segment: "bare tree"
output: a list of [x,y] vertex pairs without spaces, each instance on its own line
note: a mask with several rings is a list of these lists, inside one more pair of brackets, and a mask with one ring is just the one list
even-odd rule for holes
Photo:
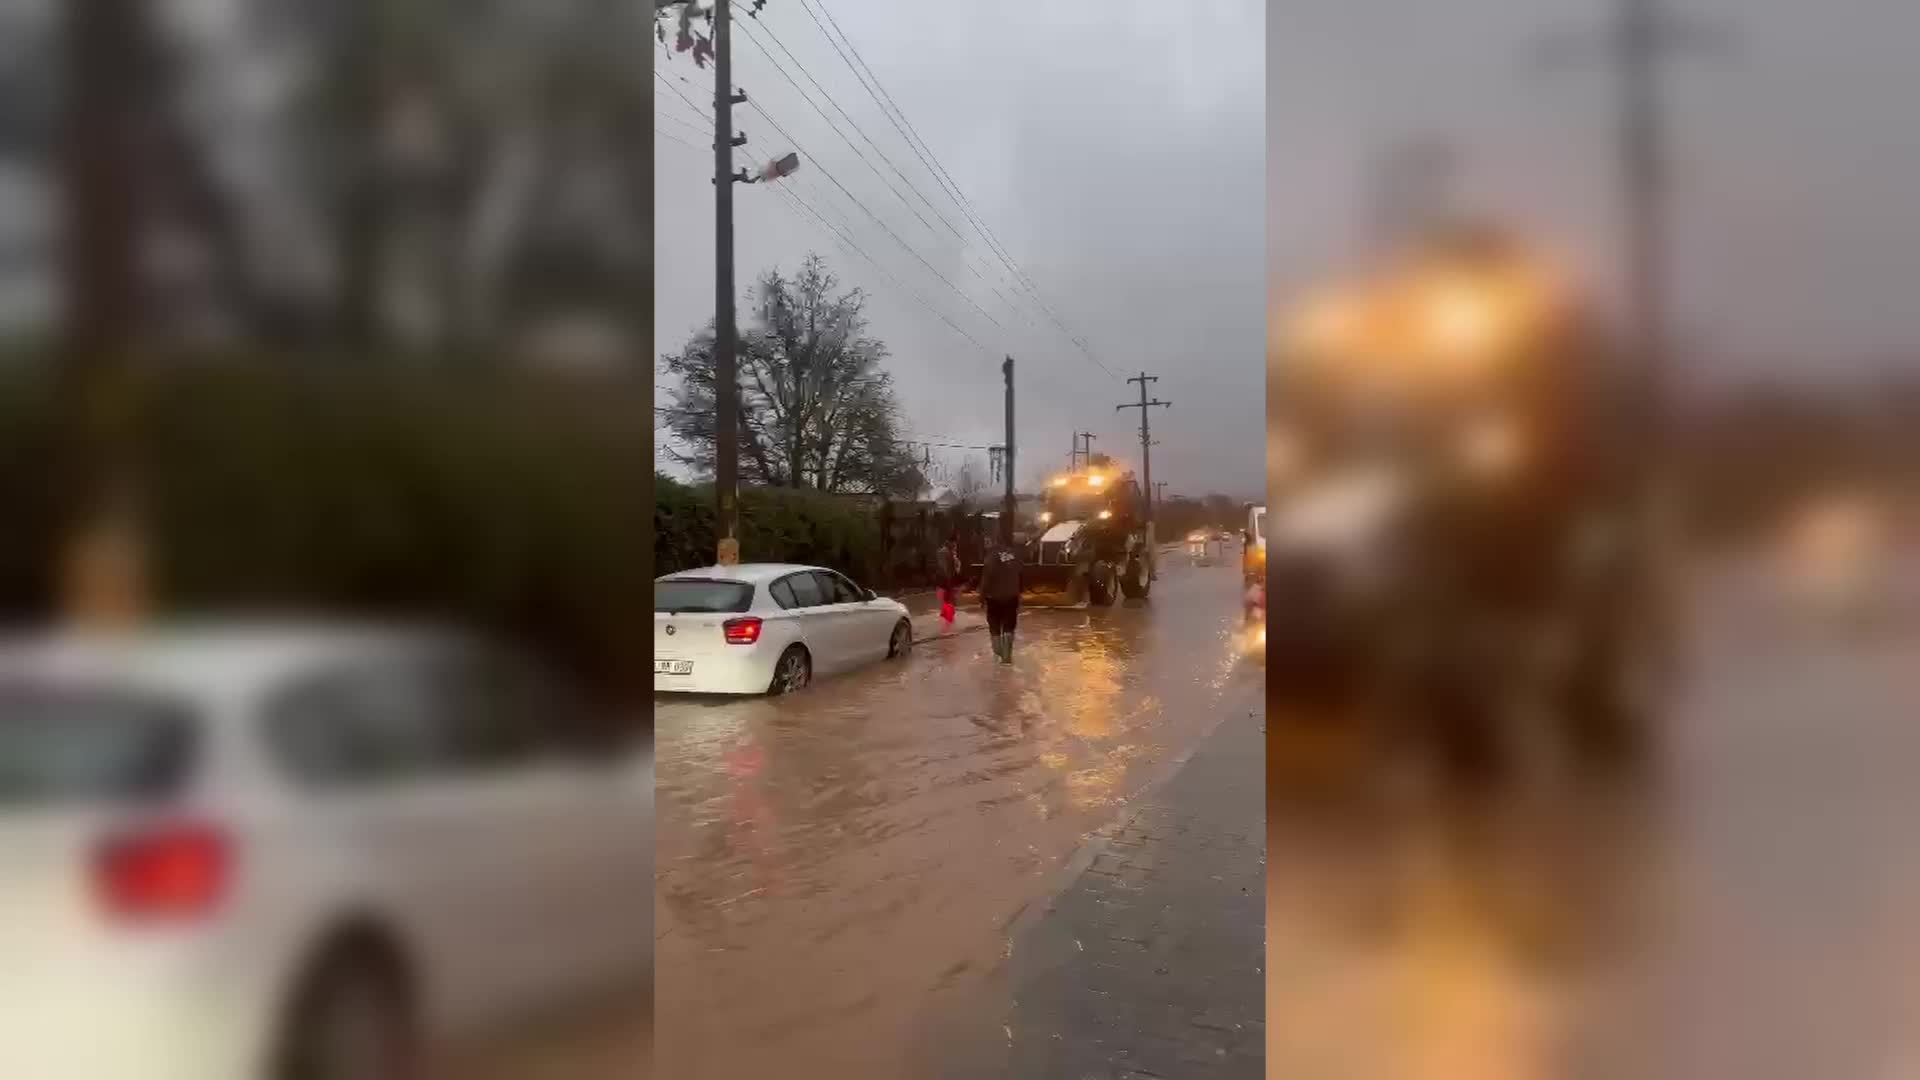
[[[752,307],[755,328],[743,337],[739,366],[740,470],[747,482],[770,486],[889,495],[910,494],[922,486],[923,478],[898,438],[897,407],[889,374],[880,368],[888,353],[883,343],[866,335],[865,296],[858,288],[842,292],[822,257],[810,254],[792,279],[772,270],[760,279]],[[674,404],[666,410],[667,425],[686,448],[671,451],[675,460],[704,474],[711,470],[714,453],[714,383],[713,332],[710,325],[678,352],[663,356],[666,372],[683,380]]]

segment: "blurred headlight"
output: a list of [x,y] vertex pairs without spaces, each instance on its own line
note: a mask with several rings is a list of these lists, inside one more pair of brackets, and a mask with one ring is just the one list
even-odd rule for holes
[[1467,282],[1447,282],[1436,286],[1426,298],[1423,313],[1423,323],[1427,340],[1433,348],[1449,359],[1476,359],[1498,347],[1504,328],[1504,321],[1495,296]]
[[1518,432],[1510,421],[1502,417],[1481,419],[1469,426],[1462,434],[1458,449],[1462,464],[1471,471],[1481,475],[1496,476],[1504,475],[1514,470],[1520,462],[1524,449]]
[[1303,463],[1304,453],[1298,436],[1286,427],[1274,426],[1268,430],[1268,476],[1284,481],[1296,474]]

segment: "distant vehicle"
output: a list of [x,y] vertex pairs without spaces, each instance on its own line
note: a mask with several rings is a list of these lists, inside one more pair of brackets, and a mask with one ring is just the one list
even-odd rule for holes
[[1264,651],[1266,644],[1266,579],[1267,507],[1259,505],[1250,505],[1247,512],[1247,524],[1243,534],[1243,631],[1245,646],[1251,651]]
[[830,568],[786,564],[744,564],[684,571],[655,579],[655,691],[731,694],[785,694],[805,688],[815,678],[906,655],[914,643],[906,606],[860,586]]
[[1263,505],[1251,505],[1247,507],[1246,524],[1242,532],[1243,548],[1243,576],[1249,579],[1265,575],[1265,567],[1267,524],[1267,508]]
[[525,660],[458,636],[429,632],[252,627],[154,630],[110,639],[39,635],[0,644],[0,1046],[0,1075],[78,1080],[401,1080],[427,1046],[649,976],[652,927],[632,912],[652,891],[651,851],[633,838],[652,835],[652,792],[637,751],[605,729],[572,689]]
[[1211,553],[1210,545],[1217,539],[1213,530],[1207,529],[1190,531],[1186,538],[1187,553],[1196,564],[1204,564],[1210,561]]

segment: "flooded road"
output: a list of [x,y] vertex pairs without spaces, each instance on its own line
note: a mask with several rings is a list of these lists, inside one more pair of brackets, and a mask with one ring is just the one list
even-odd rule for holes
[[1498,793],[1443,794],[1414,782],[1375,776],[1336,795],[1323,791],[1270,801],[1268,1055],[1270,1073],[1305,1080],[1362,1076],[1414,1080],[1546,1080],[1550,1078],[1898,1078],[1920,1074],[1920,848],[1911,838],[1920,810],[1920,611],[1905,592],[1891,617],[1851,627],[1794,606],[1758,566],[1706,572],[1696,580],[1690,679],[1672,720],[1662,767],[1635,784],[1551,773]]
[[1059,889],[1084,842],[1217,726],[1227,709],[1257,707],[1262,690],[1259,668],[1237,654],[1238,571],[1232,563],[1201,567],[1170,555],[1148,603],[1094,611],[1030,609],[1022,613],[1014,668],[997,667],[981,632],[922,644],[909,661],[826,681],[788,700],[657,702],[657,1074],[682,1080],[763,1075],[840,1080],[915,1075],[910,1061],[1009,955],[1009,929],[1022,913]]

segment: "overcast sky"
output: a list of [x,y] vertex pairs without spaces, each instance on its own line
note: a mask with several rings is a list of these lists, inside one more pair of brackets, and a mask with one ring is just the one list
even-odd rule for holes
[[[1703,361],[1722,377],[1771,370],[1848,370],[1864,353],[1920,347],[1920,127],[1913,119],[1920,81],[1912,50],[1920,37],[1920,4],[1901,0],[1669,0],[1669,8],[1719,24],[1731,37],[1726,53],[1676,64],[1670,87],[1676,138],[1676,288],[1685,329],[1714,355]],[[1542,35],[1597,26],[1614,5],[1602,0],[1310,0],[1284,0],[1268,14],[1269,202],[1274,291],[1281,294],[1353,249],[1367,162],[1383,146],[1402,136],[1434,134],[1454,139],[1461,155],[1460,185],[1474,204],[1497,207],[1535,229],[1603,288],[1613,286],[1612,85],[1599,67],[1537,74],[1527,60]]]
[[[770,0],[761,21],[736,34],[736,80],[797,142],[805,162],[791,192],[850,228],[858,247],[887,269],[845,252],[769,186],[737,187],[737,262],[742,288],[769,266],[791,271],[809,250],[823,253],[845,282],[869,291],[872,332],[887,342],[911,433],[982,445],[1001,441],[1000,356],[1017,357],[1018,481],[1028,488],[1038,471],[1064,466],[1072,430],[1094,431],[1096,448],[1138,465],[1137,410],[1114,411],[1138,391],[1119,378],[1143,370],[1162,376],[1152,390],[1175,407],[1154,412],[1154,475],[1173,493],[1252,493],[1263,489],[1265,3],[1260,0],[1181,4],[1135,0],[993,0],[964,4],[914,0],[805,0],[830,15],[1055,314],[1113,373],[1099,369],[1032,304],[1020,301],[1001,267],[815,24],[802,0]],[[710,155],[673,141],[702,144],[701,121],[672,88],[702,105],[711,98],[710,72],[657,50],[656,153],[657,346],[673,350],[713,315],[713,221]],[[794,148],[750,107],[740,107],[738,123],[753,139],[741,154],[758,160]],[[837,134],[768,60],[763,45],[840,127]],[[909,287],[978,340],[972,345],[901,290]],[[841,191],[841,184],[899,236],[902,246]],[[917,193],[967,237],[966,251]],[[851,124],[807,78],[817,79]],[[943,451],[952,467],[965,453]]]

